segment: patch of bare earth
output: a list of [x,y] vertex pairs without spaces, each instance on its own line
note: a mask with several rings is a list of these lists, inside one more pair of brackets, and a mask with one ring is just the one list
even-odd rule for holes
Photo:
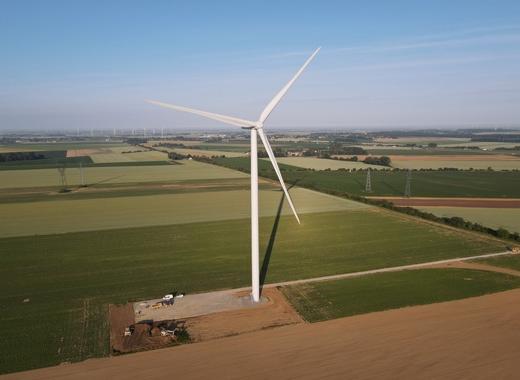
[[520,289],[462,300],[374,313],[312,324],[298,324],[194,344],[109,358],[96,359],[74,364],[48,368],[5,376],[5,379],[37,380],[50,379],[166,379],[174,377],[185,379],[298,379],[517,379],[520,369]]
[[111,351],[122,352],[126,352],[126,345],[124,341],[124,332],[126,328],[135,323],[133,305],[131,304],[119,305],[109,305],[109,315],[110,337],[110,343]]
[[[186,319],[185,324],[192,340],[197,342],[245,333],[268,328],[298,323],[304,322],[300,316],[287,301],[281,292],[275,288],[263,289],[262,296],[267,298],[267,302],[253,308],[229,311],[200,316]],[[248,292],[244,292],[244,296]]]
[[[146,350],[162,348],[172,345],[176,339],[170,336],[161,336],[159,327],[156,326],[161,322],[150,324],[143,323],[135,324],[133,303],[123,305],[109,305],[110,337],[110,348],[112,354],[116,354],[127,353]],[[125,329],[132,325],[134,328],[133,333],[129,336],[124,336]],[[163,323],[168,325],[168,322]]]

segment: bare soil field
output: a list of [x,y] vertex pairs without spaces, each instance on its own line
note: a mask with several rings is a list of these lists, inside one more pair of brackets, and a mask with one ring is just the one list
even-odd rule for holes
[[2,379],[128,379],[165,379],[175,375],[184,379],[221,378],[231,379],[302,378],[308,379],[341,378],[371,379],[375,378],[396,379],[463,379],[516,378],[520,370],[520,289],[457,301],[368,314],[313,324],[300,324],[261,331],[200,343],[116,357],[90,360],[80,363],[6,375]]
[[[187,330],[192,342],[198,342],[281,326],[304,322],[303,320],[287,301],[282,293],[277,288],[269,288],[262,291],[262,298],[266,300],[261,305],[253,307],[214,313],[172,321],[156,321],[153,325],[169,324],[179,324]],[[145,350],[163,348],[173,344],[176,341],[168,336],[152,336],[147,324],[136,323],[134,309],[131,303],[124,305],[110,305],[109,309],[110,331],[110,347],[112,353],[126,353]],[[131,336],[124,337],[125,328],[134,325],[135,329]],[[243,291],[236,294],[237,297],[248,296],[249,291]]]
[[374,199],[385,199],[397,206],[435,206],[458,207],[470,207],[493,208],[520,208],[520,199],[487,198],[440,198],[418,197],[411,198],[401,197],[368,197]]

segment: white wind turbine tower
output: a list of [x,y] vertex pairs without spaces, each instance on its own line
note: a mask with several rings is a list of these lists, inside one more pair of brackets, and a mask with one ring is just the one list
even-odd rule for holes
[[252,282],[252,298],[254,302],[259,302],[260,298],[259,269],[259,249],[258,192],[258,167],[257,144],[257,135],[259,136],[263,144],[282,187],[286,198],[293,213],[299,224],[300,221],[283,179],[270,144],[263,130],[264,123],[274,109],[280,102],[289,89],[302,73],[319,51],[318,47],[293,77],[274,97],[265,108],[257,121],[251,121],[235,117],[212,113],[195,109],[160,102],[152,100],[148,100],[149,103],[183,112],[192,113],[207,118],[250,130],[251,146],[250,152],[251,174],[251,248]]

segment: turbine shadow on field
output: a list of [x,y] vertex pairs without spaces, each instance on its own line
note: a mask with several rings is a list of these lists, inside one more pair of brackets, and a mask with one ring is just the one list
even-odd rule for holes
[[[260,272],[260,293],[262,293],[267,274],[272,252],[276,238],[276,236],[285,198],[285,195],[282,190],[282,195],[280,200],[275,218],[266,250],[262,264]],[[289,190],[296,185],[298,180],[287,189]]]

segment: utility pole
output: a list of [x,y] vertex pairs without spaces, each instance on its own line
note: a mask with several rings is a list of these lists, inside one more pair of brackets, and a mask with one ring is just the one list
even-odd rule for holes
[[371,175],[370,168],[368,168],[367,172],[366,181],[365,192],[372,192],[371,181]]
[[406,179],[405,191],[404,196],[409,198],[410,196],[411,198],[411,178],[412,172],[409,168]]

